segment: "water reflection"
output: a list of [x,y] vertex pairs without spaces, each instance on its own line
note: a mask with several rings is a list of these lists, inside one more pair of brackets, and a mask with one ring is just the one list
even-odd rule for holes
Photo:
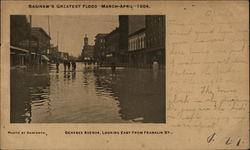
[[49,89],[50,85],[49,70],[48,66],[40,65],[42,66],[31,67],[25,70],[11,70],[11,122],[18,122],[22,123],[25,122],[30,123],[31,121],[32,113],[34,109],[44,106],[49,98]]
[[98,95],[102,95],[103,92],[108,93],[115,99],[119,101],[119,112],[122,119],[127,120],[131,120],[135,122],[156,123],[165,123],[165,75],[163,71],[157,71],[141,69],[126,69],[124,70],[118,70],[115,76],[110,75],[110,73],[106,70],[95,70],[97,93]]
[[14,123],[95,123],[126,123],[133,122],[156,123],[165,123],[165,76],[164,71],[157,71],[142,69],[126,69],[118,68],[115,74],[112,75],[110,68],[98,68],[91,66],[86,67],[78,62],[76,71],[63,71],[63,65],[59,66],[59,69],[56,69],[55,65],[47,66],[48,65],[34,67],[23,70],[11,70],[11,122]]

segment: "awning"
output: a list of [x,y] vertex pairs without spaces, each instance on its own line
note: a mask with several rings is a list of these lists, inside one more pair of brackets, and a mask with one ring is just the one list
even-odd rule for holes
[[47,56],[43,55],[41,55],[43,59],[49,61],[49,58]]
[[22,48],[11,46],[10,47],[10,48],[15,50],[27,53],[30,51]]

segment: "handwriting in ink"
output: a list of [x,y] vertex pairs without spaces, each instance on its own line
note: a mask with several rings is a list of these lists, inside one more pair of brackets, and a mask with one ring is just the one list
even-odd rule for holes
[[214,139],[216,134],[216,133],[211,134],[213,135],[208,136],[207,141],[209,143],[210,143],[216,139]]
[[[207,139],[207,143],[209,143],[214,142],[216,137],[216,133],[214,131],[214,133],[208,136]],[[235,142],[233,138],[229,137],[227,139],[226,137],[225,144],[228,145],[234,144],[234,142]],[[239,146],[241,142],[241,138],[239,138],[235,144],[237,146]]]

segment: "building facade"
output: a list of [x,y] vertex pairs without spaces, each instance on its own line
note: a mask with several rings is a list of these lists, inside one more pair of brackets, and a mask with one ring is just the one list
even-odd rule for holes
[[48,52],[50,48],[50,42],[51,38],[50,37],[42,28],[38,27],[33,27],[32,30],[32,36],[34,40],[35,38],[34,42],[37,42],[37,45],[35,45],[31,48],[35,51],[40,54],[44,54],[44,55],[48,54]]
[[145,42],[146,36],[145,31],[146,21],[145,23],[146,17],[143,15],[133,15],[128,17],[129,32],[128,39],[128,56],[129,62],[128,60],[129,66],[142,67],[144,66],[145,62],[145,57],[144,53],[146,48]]
[[22,15],[11,15],[10,18],[10,54],[11,54],[10,58],[10,62],[11,66],[23,65],[27,65],[29,63],[30,45],[29,40],[30,42],[31,34],[31,28],[28,16]]
[[119,28],[117,28],[108,34],[106,35],[101,34],[97,34],[95,42],[95,60],[101,60],[107,64],[110,64],[111,62],[115,62],[117,66],[147,67],[152,67],[153,62],[157,61],[160,65],[160,67],[165,67],[165,32],[165,15],[119,15]]
[[165,53],[166,49],[165,42],[166,39],[165,38],[166,31],[165,30],[165,15],[149,15],[147,16],[146,17],[146,32],[145,30],[146,36],[146,54],[145,52],[146,58],[146,63],[148,64],[152,64],[153,61],[157,61],[161,66],[165,66]]
[[55,45],[51,44],[48,56],[49,56],[50,60],[53,62],[59,62],[60,60],[58,56],[58,51],[59,53],[58,46],[53,46]]
[[[30,49],[29,48],[28,42],[31,36],[31,26],[29,21],[28,16],[22,15],[11,15],[10,18],[10,41],[11,45],[17,47],[26,49]],[[25,43],[27,44],[24,44]]]
[[105,37],[105,48],[106,46],[105,53],[105,57],[106,55],[105,60],[106,64],[112,64],[110,63],[115,62],[117,65],[119,62],[119,56],[118,58],[119,52],[118,54],[120,44],[119,41],[120,41],[120,37],[119,28],[117,28],[111,32],[106,36]]
[[105,44],[105,37],[107,36],[106,32],[105,34],[103,33],[99,33],[101,34],[97,34],[95,38],[94,53],[94,60],[99,63],[102,64],[105,62],[105,47],[106,49]]
[[145,43],[145,28],[144,28],[142,29],[141,29],[136,32],[135,32],[129,36],[129,47],[128,51],[129,53],[129,61],[132,66],[141,67],[143,67],[145,63],[144,59],[145,55],[144,56],[146,46]]
[[32,37],[31,38],[31,45],[30,47],[32,52],[31,53],[31,60],[32,64],[39,64],[46,63],[48,60],[47,56],[50,48],[50,41],[51,39],[49,35],[42,29],[44,28],[36,27],[32,27],[31,30]]
[[119,44],[118,55],[119,65],[124,66],[126,66],[128,62],[128,37],[129,27],[128,22],[129,20],[128,15],[120,15],[119,18]]

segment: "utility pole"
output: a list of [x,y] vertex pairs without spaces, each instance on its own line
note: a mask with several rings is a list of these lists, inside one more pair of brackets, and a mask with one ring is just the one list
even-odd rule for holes
[[57,47],[59,43],[59,32],[57,30]]
[[32,52],[31,47],[32,33],[32,17],[33,16],[29,15],[30,23],[30,29],[28,42],[29,54],[28,58],[29,56],[29,64],[32,65]]
[[[50,38],[50,18],[48,14],[48,32]],[[49,44],[49,52],[46,54],[50,54],[51,48],[50,42]]]
[[48,15],[48,31],[50,37],[50,17]]

